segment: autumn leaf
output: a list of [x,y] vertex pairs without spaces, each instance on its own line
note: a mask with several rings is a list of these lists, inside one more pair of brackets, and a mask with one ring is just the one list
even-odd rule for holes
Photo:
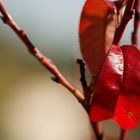
[[115,5],[112,3],[108,1],[104,0],[87,0],[83,8],[82,14],[81,15],[79,32],[80,36],[80,44],[81,52],[86,63],[91,71],[93,75],[96,75],[100,70],[105,60],[106,54],[107,54],[109,49],[111,46],[113,39],[116,27],[116,22]]
[[108,119],[112,118],[116,120],[121,127],[125,129],[130,129],[135,128],[137,124],[140,119],[140,51],[136,48],[133,46],[128,45],[126,46],[121,47],[115,46],[113,45],[110,50],[105,62],[98,77],[96,86],[94,94],[92,100],[90,113],[90,117],[92,121],[99,121]]

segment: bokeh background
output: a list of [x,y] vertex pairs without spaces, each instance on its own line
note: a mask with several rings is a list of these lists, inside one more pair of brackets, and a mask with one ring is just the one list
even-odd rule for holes
[[[26,49],[22,43],[10,29],[0,21],[0,140],[94,140],[94,133],[92,132],[88,117],[85,111],[73,96],[68,91],[58,84],[55,83],[50,80],[51,74],[40,65],[33,57],[29,55]],[[78,67],[76,64],[76,59],[81,58],[79,49],[78,28],[81,10],[85,0],[11,0],[3,0],[9,12],[20,27],[24,28],[32,42],[45,54],[54,61],[54,62],[69,81],[81,89],[79,79]],[[103,127],[105,136],[110,140],[117,140],[120,132],[119,128],[115,122],[111,121],[100,122]],[[128,140],[140,140],[140,124],[137,129],[128,131],[127,136]],[[133,23],[131,22],[127,27],[122,43],[123,44],[130,44],[130,36],[132,31]],[[88,73],[88,77],[90,77]]]

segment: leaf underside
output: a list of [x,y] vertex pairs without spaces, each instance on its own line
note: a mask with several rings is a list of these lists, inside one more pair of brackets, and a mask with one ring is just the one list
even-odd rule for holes
[[116,24],[115,8],[113,4],[105,1],[106,0],[87,0],[83,8],[82,14],[81,15],[79,32],[80,38],[80,46],[81,52],[85,61],[93,75],[96,75],[100,70],[105,60],[106,54],[107,54],[109,49],[111,46],[115,32]]

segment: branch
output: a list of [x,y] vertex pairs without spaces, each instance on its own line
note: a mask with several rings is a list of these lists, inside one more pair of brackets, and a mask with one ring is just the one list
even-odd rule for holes
[[96,140],[105,140],[102,129],[98,122],[94,122],[93,124],[92,122],[92,126],[94,130],[96,138],[98,139]]
[[134,14],[134,6],[135,0],[127,0],[125,11],[123,16],[122,19],[120,26],[116,29],[116,31],[114,39],[113,44],[118,45],[119,44],[125,29],[128,23],[132,18]]
[[121,131],[120,140],[126,140],[126,134],[127,130],[125,129],[121,129]]
[[81,75],[80,80],[83,90],[85,99],[83,103],[82,104],[85,109],[89,115],[90,106],[90,103],[91,95],[89,91],[89,88],[86,80],[85,71],[85,63],[81,60],[83,59],[77,59],[77,63],[79,64],[80,68],[80,73]]
[[85,63],[81,60],[83,59],[77,59],[77,63],[79,64],[80,68],[80,72],[81,76],[80,80],[84,93],[87,93],[88,89],[88,87],[85,75]]
[[29,51],[35,58],[39,60],[42,65],[47,69],[55,76],[55,80],[62,85],[68,89],[80,102],[84,100],[84,95],[76,88],[68,82],[60,72],[56,66],[57,65],[53,64],[51,60],[46,57],[35,47],[27,36],[24,30],[17,26],[17,25],[10,15],[8,13],[2,1],[3,0],[0,0],[0,11],[2,15],[1,17],[2,21],[10,27],[17,35],[20,39],[25,45]]
[[117,9],[117,13],[120,13],[121,9],[122,9],[126,2],[126,0],[116,0],[118,1],[114,1],[114,3]]
[[140,0],[135,0],[135,4],[134,7],[135,11],[134,24],[134,31],[132,33],[132,44],[136,45],[137,47],[138,45],[138,36],[137,38],[138,34],[138,29],[140,21]]
[[[85,63],[80,59],[78,59],[77,62],[80,66],[80,71],[81,77],[80,79],[81,83],[84,93],[85,99],[83,103],[82,104],[85,109],[89,115],[90,109],[90,104],[92,96],[93,93],[95,89],[96,77],[94,76],[90,85],[88,86],[85,75]],[[93,129],[97,140],[104,140],[104,136],[102,130],[102,129],[99,124],[98,122],[91,122],[92,126]]]

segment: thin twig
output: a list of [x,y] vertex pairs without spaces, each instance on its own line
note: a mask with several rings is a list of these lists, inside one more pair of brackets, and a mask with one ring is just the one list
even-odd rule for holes
[[88,91],[88,87],[85,74],[85,63],[81,60],[83,59],[77,59],[77,63],[79,64],[80,68],[80,72],[81,76],[80,80],[84,93],[86,93]]
[[80,80],[83,90],[85,98],[84,103],[84,107],[86,110],[88,114],[89,112],[90,106],[92,95],[95,89],[95,86],[96,78],[94,75],[92,80],[89,86],[87,83],[86,76],[85,77],[85,72],[86,68],[85,70],[85,64],[82,59],[77,59],[77,63],[79,64],[80,68],[80,76],[81,74]]
[[120,42],[125,29],[127,24],[128,24],[128,23],[132,18],[134,14],[134,6],[135,0],[127,0],[125,11],[123,16],[122,19],[120,26],[116,29],[116,31],[114,39],[113,44],[118,45]]
[[105,140],[101,126],[100,127],[99,122],[96,122],[92,123],[92,126],[94,130],[95,134],[97,140]]
[[77,63],[79,64],[80,68],[80,76],[81,74],[80,81],[82,86],[85,99],[83,103],[82,104],[83,108],[84,107],[88,114],[89,114],[90,106],[90,101],[91,97],[89,92],[89,88],[87,82],[85,74],[85,64],[82,59],[77,59]]
[[[105,139],[102,128],[99,123],[100,122],[92,122],[92,127],[95,133],[96,139],[99,140],[105,140]],[[97,77],[95,76],[93,76],[92,81],[89,86],[89,88],[91,99],[92,97],[93,96],[96,84]],[[90,101],[91,103],[91,100]]]
[[120,140],[126,140],[126,134],[127,130],[125,129],[121,129],[121,131]]
[[56,65],[52,63],[52,61],[43,55],[38,49],[38,48],[35,47],[27,36],[24,30],[18,27],[14,20],[12,18],[7,11],[2,1],[3,0],[0,0],[0,11],[2,15],[1,18],[5,24],[7,24],[17,35],[20,39],[26,46],[31,54],[40,61],[42,65],[52,73],[55,77],[56,81],[68,89],[79,101],[83,101],[84,99],[84,95],[76,88],[68,82],[60,72],[56,66]]
[[114,1],[114,3],[117,9],[117,13],[120,13],[121,9],[122,9],[126,2],[126,0],[116,0],[118,1]]
[[134,7],[135,11],[134,24],[134,30],[132,34],[132,44],[136,45],[137,47],[138,45],[138,36],[137,38],[138,34],[138,29],[140,21],[140,0],[135,0],[135,4]]
[[[94,90],[95,90],[95,87],[96,77],[93,77],[91,84],[88,86],[86,79],[85,72],[85,63],[80,59],[78,59],[77,62],[80,66],[80,71],[81,77],[80,79],[82,87],[84,92],[85,100],[82,104],[83,106],[89,115],[90,109],[90,105],[92,96],[90,95],[92,95]],[[93,130],[94,130],[95,134],[97,140],[104,140],[104,136],[102,130],[102,129],[98,122],[91,122]]]

